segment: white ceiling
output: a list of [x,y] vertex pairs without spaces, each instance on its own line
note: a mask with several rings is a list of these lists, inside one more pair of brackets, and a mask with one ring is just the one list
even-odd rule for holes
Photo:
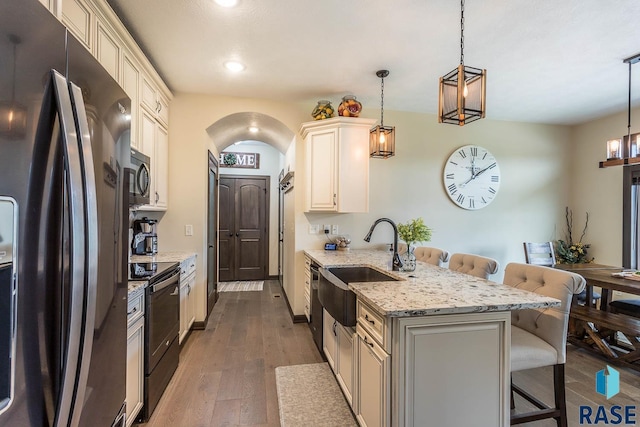
[[[385,109],[436,114],[438,78],[456,67],[460,58],[460,2],[451,0],[241,0],[234,9],[221,8],[211,0],[108,0],[152,61],[172,91],[308,102],[310,113],[318,99],[331,99],[336,107],[344,94],[355,94],[365,107],[380,108],[380,79],[374,74],[377,69],[390,69],[390,75],[385,80]],[[467,0],[465,7],[465,65],[487,69],[487,119],[562,124],[575,124],[627,109],[628,66],[621,61],[640,52],[640,0]],[[640,63],[633,67],[633,104],[640,104],[640,67]],[[246,71],[232,75],[222,65],[231,58],[246,63]]]

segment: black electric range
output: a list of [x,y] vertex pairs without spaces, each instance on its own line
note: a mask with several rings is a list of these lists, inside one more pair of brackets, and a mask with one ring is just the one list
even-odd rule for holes
[[153,281],[161,281],[166,275],[170,275],[180,265],[176,262],[137,262],[129,264],[128,281],[148,280],[153,279]]

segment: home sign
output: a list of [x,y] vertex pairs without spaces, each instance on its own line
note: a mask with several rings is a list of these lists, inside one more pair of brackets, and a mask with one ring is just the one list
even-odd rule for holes
[[220,155],[220,166],[223,167],[234,168],[238,168],[259,169],[259,153],[249,153],[227,152],[221,152]]

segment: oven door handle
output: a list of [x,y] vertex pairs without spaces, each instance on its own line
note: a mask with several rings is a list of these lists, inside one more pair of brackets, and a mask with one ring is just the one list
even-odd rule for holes
[[179,274],[175,274],[164,280],[156,284],[151,287],[151,293],[154,293],[159,291],[169,286],[178,282],[178,280]]

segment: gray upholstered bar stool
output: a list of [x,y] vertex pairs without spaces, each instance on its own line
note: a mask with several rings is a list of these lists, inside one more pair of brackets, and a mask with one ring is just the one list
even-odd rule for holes
[[512,312],[511,327],[511,372],[537,368],[553,365],[555,407],[548,406],[512,382],[512,409],[515,409],[513,394],[515,392],[541,410],[519,414],[511,414],[511,425],[519,424],[547,418],[554,418],[558,426],[567,427],[564,368],[566,360],[566,341],[571,303],[574,294],[580,293],[585,287],[584,277],[574,273],[542,266],[516,263],[509,263],[505,270],[504,283],[512,287],[559,299],[562,304],[558,307],[516,310]]
[[[449,253],[446,251],[438,248],[432,247],[426,247],[423,246],[414,248],[414,254],[417,260],[430,264],[435,265],[442,267],[449,259]],[[397,246],[399,246],[399,253],[401,254],[405,252],[407,247],[403,242]]]
[[491,258],[470,254],[456,253],[451,255],[449,263],[449,269],[455,271],[456,271],[485,279],[487,279],[489,275],[494,274],[498,271],[499,265],[497,261]]

